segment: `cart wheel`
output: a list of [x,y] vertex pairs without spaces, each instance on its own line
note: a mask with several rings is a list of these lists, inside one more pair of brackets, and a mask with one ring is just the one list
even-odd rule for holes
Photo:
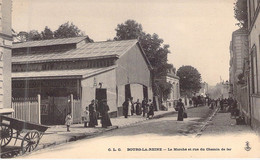
[[7,126],[3,125],[0,127],[0,135],[1,147],[4,147],[5,146],[11,141],[13,133],[13,129]]
[[33,131],[29,131],[24,137],[21,144],[22,151],[23,155],[24,153],[33,151],[37,146],[39,142],[40,138],[40,135],[38,131],[32,130]]

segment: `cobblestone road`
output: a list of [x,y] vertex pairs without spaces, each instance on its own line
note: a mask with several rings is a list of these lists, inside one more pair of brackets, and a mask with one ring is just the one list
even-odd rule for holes
[[[92,138],[88,139],[84,139],[79,141],[53,147],[38,151],[29,155],[20,158],[35,158],[39,157],[44,158],[101,158],[113,156],[117,151],[117,156],[123,153],[118,150],[128,150],[125,146],[134,147],[143,147],[148,145],[150,147],[152,146],[157,147],[161,146],[164,150],[163,145],[168,143],[168,145],[178,144],[178,140],[189,137],[194,137],[196,134],[204,124],[204,122],[213,111],[206,107],[199,107],[193,108],[187,110],[188,114],[188,118],[183,121],[177,121],[177,114],[170,115],[159,119],[155,119],[136,124],[123,128],[104,133],[99,136]],[[130,157],[126,155],[125,156],[133,158],[139,157],[133,153]],[[146,156],[151,158],[150,154]]]

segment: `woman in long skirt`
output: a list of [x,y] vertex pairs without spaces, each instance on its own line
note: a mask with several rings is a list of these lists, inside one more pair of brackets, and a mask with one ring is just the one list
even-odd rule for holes
[[185,110],[183,102],[182,104],[182,99],[179,99],[179,102],[177,103],[178,113],[178,119],[176,120],[181,121],[183,121],[184,115],[184,110]]

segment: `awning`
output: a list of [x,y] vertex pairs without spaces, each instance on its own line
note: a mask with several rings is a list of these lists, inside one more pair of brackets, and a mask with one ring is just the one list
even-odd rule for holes
[[113,69],[117,67],[117,65],[112,66],[103,68],[91,68],[87,69],[69,70],[53,70],[41,71],[23,72],[13,72],[12,75],[12,80],[16,80],[35,79],[62,79],[79,78],[77,79],[85,78],[106,72]]

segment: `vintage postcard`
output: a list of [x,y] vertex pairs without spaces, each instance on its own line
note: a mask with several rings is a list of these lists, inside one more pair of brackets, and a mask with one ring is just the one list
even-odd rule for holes
[[254,0],[72,0],[0,0],[0,126],[1,158],[42,159],[148,159],[203,158],[260,158],[260,107],[260,15],[260,0]]

